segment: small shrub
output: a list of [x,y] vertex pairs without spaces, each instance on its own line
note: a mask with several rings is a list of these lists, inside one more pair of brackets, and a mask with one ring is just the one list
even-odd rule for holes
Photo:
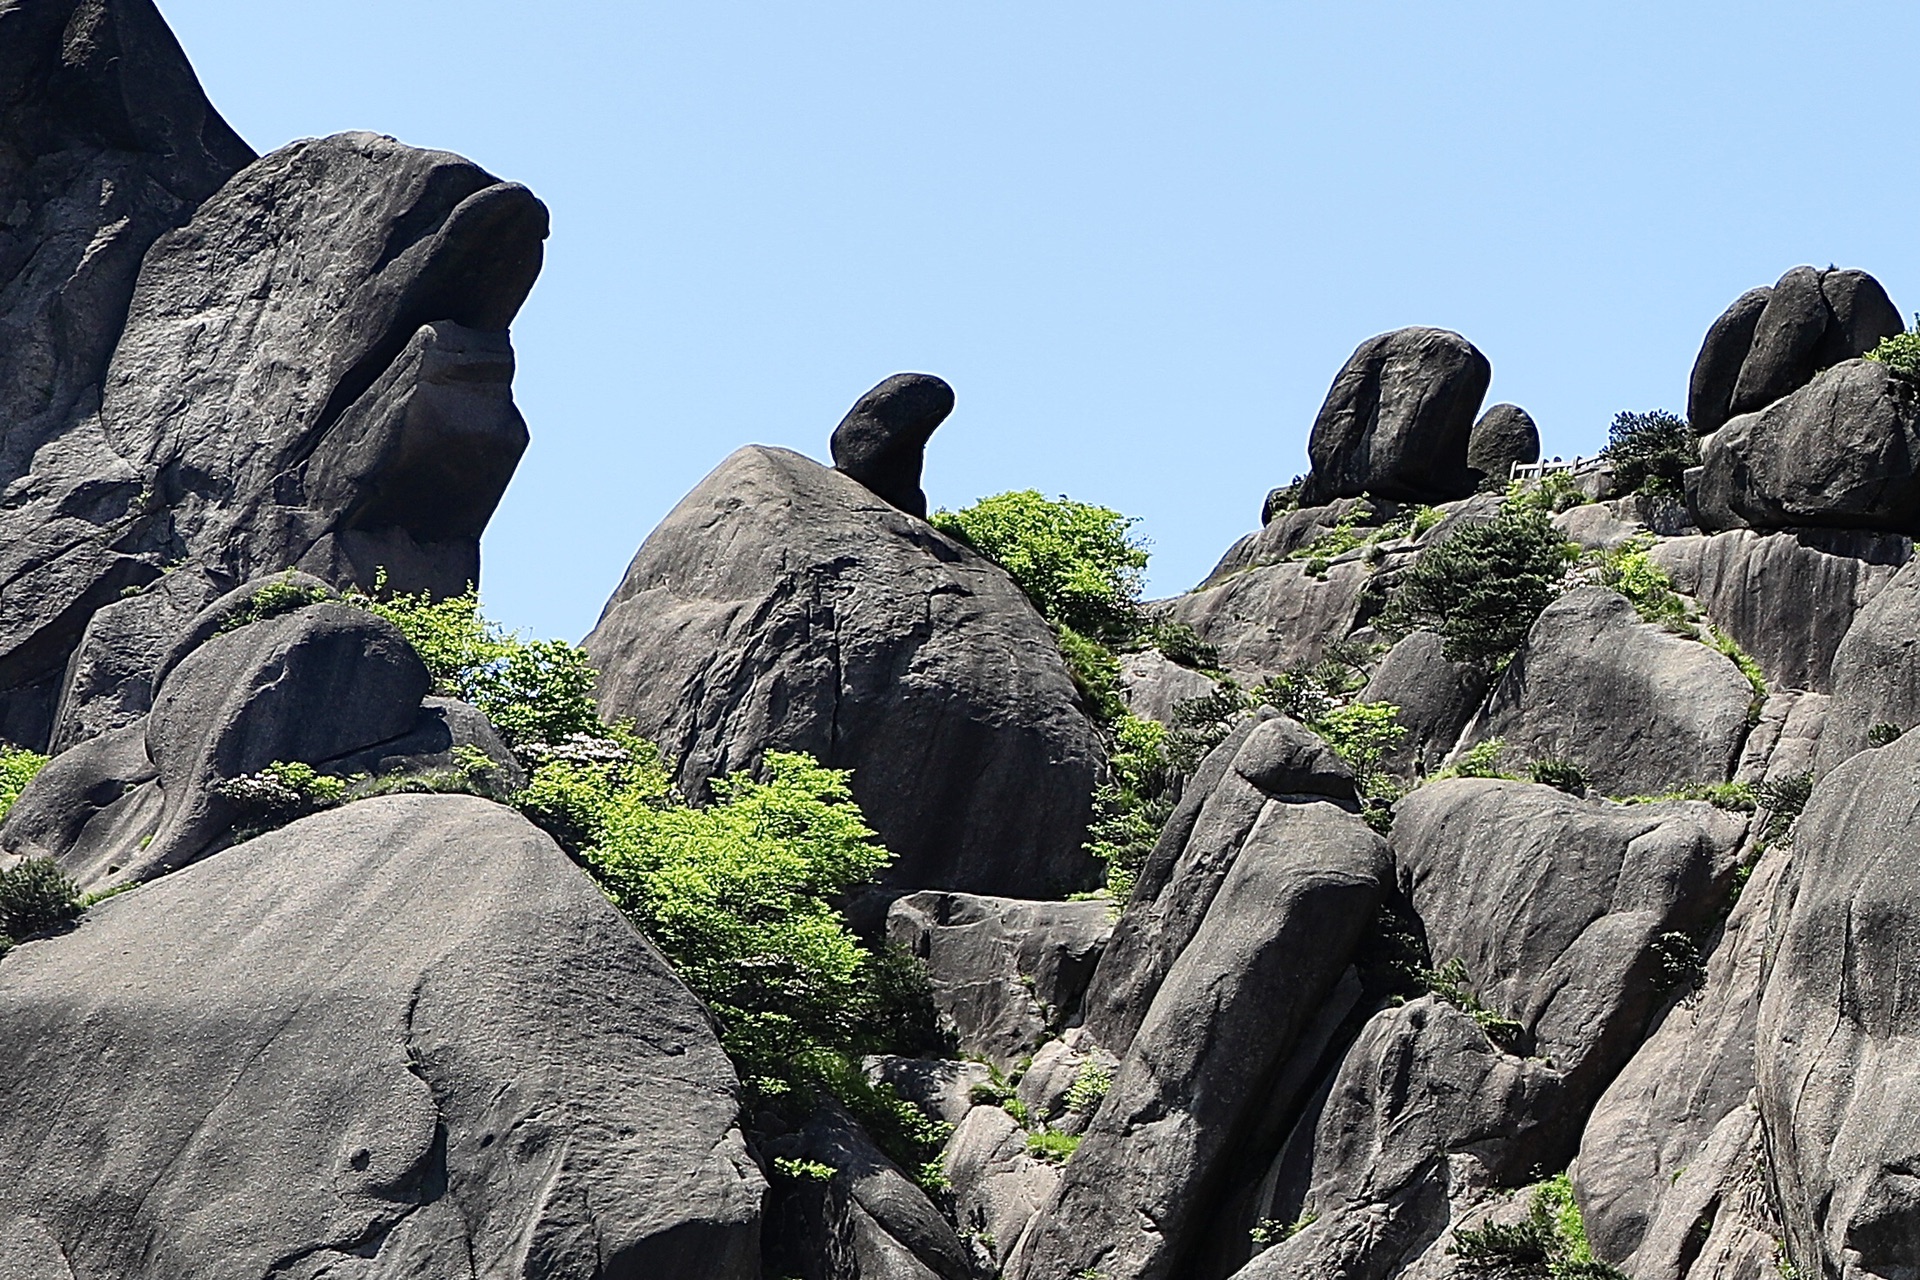
[[1882,338],[1872,351],[1866,354],[1865,358],[1885,365],[1893,373],[1903,378],[1920,380],[1920,333],[1907,332]]
[[1493,1043],[1511,1052],[1524,1039],[1525,1027],[1518,1021],[1501,1014],[1482,1003],[1473,990],[1463,960],[1457,956],[1437,968],[1423,971],[1419,975],[1422,985],[1435,996],[1470,1015]]
[[1539,510],[1509,507],[1491,521],[1458,529],[1423,554],[1391,598],[1382,622],[1400,633],[1425,626],[1444,637],[1444,655],[1451,661],[1470,662],[1490,670],[1501,667],[1521,645],[1534,621],[1557,594],[1575,551],[1553,528],[1547,515]]
[[270,830],[343,802],[349,788],[346,780],[317,772],[311,765],[299,762],[273,761],[258,772],[216,782],[212,787],[213,792],[237,804],[244,813],[237,826],[252,833]]
[[1110,509],[1061,498],[1051,500],[1029,489],[987,497],[957,511],[936,511],[930,519],[935,528],[961,539],[1006,570],[1048,620],[1090,637],[1111,641],[1128,639],[1139,627],[1137,600],[1148,555],[1144,544],[1129,535],[1136,520]]
[[312,604],[339,598],[331,589],[294,582],[291,569],[286,574],[267,583],[250,596],[242,607],[221,622],[216,634],[225,634],[251,624],[293,612]]
[[1445,517],[1445,512],[1436,507],[1425,505],[1415,507],[1409,535],[1417,538],[1423,536],[1441,522]]
[[1767,679],[1761,667],[1731,636],[1709,622],[1707,626],[1711,646],[1731,660],[1747,680],[1753,693],[1748,712],[1749,728],[1757,724],[1768,695]]
[[26,787],[48,762],[48,757],[28,750],[0,743],[0,820],[4,820],[7,813]]
[[1167,730],[1157,722],[1123,713],[1114,724],[1109,759],[1109,778],[1095,793],[1095,816],[1084,847],[1089,854],[1107,865],[1107,890],[1115,903],[1124,904],[1131,895],[1134,879],[1145,862],[1173,805],[1175,777],[1166,753]]
[[1434,781],[1452,778],[1481,778],[1505,780],[1517,780],[1515,775],[1502,771],[1499,766],[1505,747],[1503,738],[1493,737],[1478,743],[1461,754],[1460,758],[1433,774]]
[[1029,1134],[1026,1143],[1026,1151],[1033,1157],[1047,1163],[1065,1164],[1080,1144],[1081,1136],[1051,1131],[1042,1131]]
[[1584,796],[1589,786],[1587,777],[1579,766],[1570,761],[1554,759],[1536,760],[1529,767],[1529,778],[1532,782],[1553,787],[1575,796]]
[[1768,820],[1761,839],[1771,842],[1790,842],[1792,826],[1803,810],[1810,797],[1813,781],[1811,772],[1803,772],[1769,783],[1762,783],[1756,790],[1756,805],[1768,812]]
[[1673,590],[1669,576],[1648,554],[1649,541],[1641,539],[1631,539],[1602,555],[1599,573],[1600,583],[1625,597],[1643,620],[1660,625],[1673,632],[1691,639],[1699,639],[1699,633],[1692,611],[1684,600]]
[[1148,626],[1145,635],[1145,640],[1170,661],[1195,670],[1212,671],[1218,669],[1219,657],[1217,648],[1205,642],[1194,628],[1187,624],[1172,619],[1154,619]]
[[1571,474],[1564,471],[1550,472],[1536,482],[1513,481],[1506,489],[1506,502],[1508,506],[1536,510],[1552,515],[1592,501],[1580,488]]
[[1056,639],[1072,680],[1091,716],[1102,725],[1110,725],[1126,714],[1126,705],[1120,694],[1118,657],[1106,645],[1064,625],[1055,625]]
[[83,908],[79,888],[51,858],[29,858],[0,874],[0,935],[12,941],[21,940],[65,924],[78,916]]
[[1096,1111],[1110,1089],[1112,1082],[1111,1068],[1095,1060],[1089,1060],[1080,1066],[1064,1098],[1066,1110],[1088,1116]]
[[1405,738],[1406,729],[1397,723],[1400,707],[1386,702],[1360,702],[1332,708],[1311,722],[1310,726],[1328,742],[1353,773],[1361,797],[1383,797],[1382,787],[1388,784],[1383,768],[1383,760]]
[[1901,737],[1904,731],[1901,727],[1887,722],[1878,722],[1869,728],[1866,739],[1868,747],[1876,749],[1890,745]]
[[1249,1232],[1252,1243],[1259,1249],[1265,1249],[1289,1240],[1315,1223],[1318,1217],[1317,1213],[1309,1212],[1290,1222],[1279,1219],[1261,1219]]
[[1705,966],[1698,942],[1685,932],[1670,931],[1661,934],[1652,945],[1658,968],[1658,982],[1663,990],[1698,988],[1705,980]]
[[1684,471],[1700,463],[1697,439],[1687,421],[1662,409],[1642,413],[1624,412],[1617,414],[1610,428],[1609,443],[1602,453],[1613,469],[1616,482],[1623,491],[1674,497],[1684,496]]
[[1530,1198],[1526,1218],[1514,1224],[1489,1223],[1482,1227],[1457,1230],[1447,1252],[1465,1262],[1468,1271],[1521,1280],[1628,1280],[1622,1271],[1595,1258],[1566,1173],[1538,1185]]
[[836,1172],[831,1166],[811,1160],[781,1157],[775,1157],[772,1162],[773,1171],[779,1176],[795,1181],[809,1180],[823,1182],[830,1181]]

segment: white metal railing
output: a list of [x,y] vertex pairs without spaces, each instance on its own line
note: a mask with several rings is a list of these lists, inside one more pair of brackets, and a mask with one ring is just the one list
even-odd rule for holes
[[1510,481],[1541,480],[1550,474],[1563,473],[1573,475],[1587,474],[1599,470],[1604,464],[1604,459],[1599,455],[1577,457],[1569,462],[1557,458],[1531,463],[1514,462],[1510,464]]

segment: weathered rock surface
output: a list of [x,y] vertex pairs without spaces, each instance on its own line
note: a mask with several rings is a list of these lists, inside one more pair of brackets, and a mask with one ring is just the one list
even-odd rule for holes
[[1467,452],[1467,468],[1479,475],[1481,484],[1491,481],[1504,485],[1514,463],[1527,464],[1537,462],[1540,457],[1540,437],[1536,423],[1524,409],[1517,405],[1502,403],[1490,407],[1474,425],[1470,434]]
[[147,251],[95,412],[50,439],[0,501],[0,717],[12,736],[44,743],[69,657],[93,612],[176,563],[203,586],[200,600],[142,596],[132,612],[174,604],[190,611],[239,581],[299,564],[335,581],[369,582],[382,565],[394,589],[457,592],[477,577],[477,540],[527,440],[510,398],[511,353],[503,332],[537,275],[547,212],[531,194],[447,153],[417,150],[369,133],[298,142],[248,166]]
[[1198,671],[1175,663],[1154,648],[1121,657],[1119,680],[1120,694],[1132,714],[1168,725],[1172,725],[1175,710],[1181,702],[1210,695],[1217,688],[1214,680]]
[[681,502],[642,547],[585,645],[600,673],[599,701],[607,718],[628,717],[679,761],[678,783],[696,795],[711,777],[756,766],[765,750],[805,750],[833,767],[853,769],[853,795],[896,859],[885,875],[890,885],[1045,898],[1090,885],[1097,872],[1081,848],[1102,753],[1047,625],[1004,572],[840,474],[786,450],[753,447],[737,451]]
[[1815,771],[1822,776],[1868,745],[1870,731],[1878,724],[1904,731],[1920,723],[1920,562],[1909,562],[1857,613],[1838,646],[1832,664],[1832,699],[1820,738]]
[[509,810],[471,797],[407,796],[365,801],[292,824],[92,909],[74,932],[18,947],[0,967],[0,1223],[20,1280],[67,1280],[67,1276],[459,1276],[506,1275],[757,1277],[760,1181],[734,1125],[737,1083],[700,1005],[550,840]]
[[1920,1075],[1913,1070],[1912,1044],[1920,1033],[1920,991],[1910,979],[1920,961],[1920,925],[1913,906],[1920,898],[1912,852],[1919,837],[1913,781],[1920,768],[1920,736],[1910,735],[1884,748],[1852,756],[1820,782],[1795,828],[1793,859],[1782,886],[1759,1016],[1758,1092],[1768,1158],[1791,1257],[1800,1274],[1890,1279],[1920,1272]]
[[1327,644],[1352,632],[1368,601],[1366,590],[1374,570],[1356,556],[1328,566],[1323,577],[1314,577],[1305,561],[1286,561],[1246,568],[1165,603],[1166,617],[1192,627],[1205,642],[1217,648],[1224,670],[1251,683],[1297,664],[1318,662]]
[[1359,697],[1366,702],[1388,702],[1400,708],[1397,722],[1407,733],[1383,762],[1386,767],[1403,776],[1423,776],[1443,762],[1480,705],[1489,683],[1486,673],[1475,664],[1450,662],[1444,657],[1442,637],[1431,631],[1415,631],[1396,643],[1381,660]]
[[1833,655],[1857,614],[1911,557],[1911,543],[1901,536],[1837,530],[1800,530],[1764,535],[1743,529],[1716,534],[1662,540],[1650,549],[1650,557],[1667,572],[1675,589],[1696,599],[1707,616],[1757,660],[1771,683],[1781,687],[1830,693]]
[[1766,530],[1805,526],[1876,530],[1912,536],[1920,532],[1920,388],[1876,362],[1850,359],[1819,374],[1806,386],[1756,412],[1736,417],[1703,442],[1702,467],[1695,499],[1703,526],[1716,529],[1746,526]]
[[1905,326],[1900,313],[1875,279],[1859,270],[1818,269],[1804,266],[1791,269],[1772,287],[1755,322],[1751,344],[1742,361],[1729,406],[1732,416],[1760,410],[1808,383],[1819,371],[1870,352],[1882,338],[1903,332]]
[[1028,1231],[1008,1270],[1016,1280],[1077,1274],[1089,1268],[1119,1280],[1182,1275],[1190,1257],[1206,1249],[1219,1181],[1236,1162],[1258,1152],[1259,1132],[1313,1086],[1310,1075],[1288,1066],[1339,980],[1373,915],[1390,868],[1385,845],[1355,815],[1326,800],[1273,802],[1221,881],[1203,920],[1159,987],[1104,1100],[1063,1172],[1060,1186]]
[[1370,513],[1391,514],[1397,509],[1392,505],[1360,498],[1339,498],[1323,505],[1264,512],[1261,530],[1238,539],[1199,586],[1203,588],[1217,585],[1242,569],[1282,561],[1331,531],[1344,520],[1364,520]]
[[887,937],[925,963],[942,1028],[952,1033],[961,1052],[1007,1068],[1039,1047],[1041,1040],[1074,1013],[1114,925],[1105,900],[1070,902],[1026,901],[929,890],[896,900],[887,913]]
[[957,1125],[974,1106],[970,1095],[974,1086],[991,1082],[992,1075],[986,1064],[974,1061],[902,1057],[897,1055],[870,1055],[863,1059],[863,1070],[870,1082],[886,1085],[933,1117]]
[[923,519],[927,514],[927,499],[920,485],[925,447],[933,432],[953,410],[954,394],[949,385],[933,375],[905,373],[893,375],[863,395],[833,432],[830,443],[834,466],[897,508]]
[[1606,795],[1656,794],[1698,782],[1726,781],[1733,773],[1747,729],[1754,691],[1732,661],[1706,645],[1674,635],[1640,620],[1626,599],[1605,588],[1589,587],[1568,592],[1544,610],[1496,686],[1487,706],[1462,737],[1462,746],[1495,737],[1504,738],[1510,760],[1570,760],[1582,768],[1594,788]]
[[1688,419],[1695,433],[1706,435],[1718,430],[1731,415],[1734,389],[1752,345],[1755,331],[1773,290],[1768,285],[1743,292],[1710,326],[1691,372],[1688,394]]
[[957,1222],[977,1241],[993,1268],[1003,1268],[1033,1218],[1059,1187],[1059,1169],[1027,1154],[1027,1133],[1003,1108],[985,1105],[973,1108],[960,1123],[947,1147],[943,1166],[953,1187]]
[[1362,343],[1336,377],[1308,438],[1312,467],[1300,493],[1303,507],[1364,493],[1400,501],[1437,502],[1471,495],[1478,480],[1467,464],[1470,436],[1492,374],[1486,357],[1462,336],[1443,329],[1412,327],[1381,334]]

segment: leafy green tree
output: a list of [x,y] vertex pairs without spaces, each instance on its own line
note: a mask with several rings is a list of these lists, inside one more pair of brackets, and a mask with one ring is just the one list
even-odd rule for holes
[[1539,613],[1553,600],[1578,550],[1558,534],[1546,513],[1540,509],[1507,507],[1491,521],[1463,527],[1423,554],[1392,597],[1384,619],[1389,627],[1403,631],[1424,627],[1437,631],[1443,638],[1446,658],[1497,670],[1516,652]]
[[1036,490],[1024,490],[986,497],[958,511],[936,511],[930,521],[935,527],[964,541],[1005,569],[1049,620],[1087,636],[1110,642],[1128,640],[1139,630],[1138,599],[1148,554],[1144,544],[1129,535],[1136,520],[1111,509],[1062,498],[1048,499]]
[[1909,379],[1920,379],[1920,333],[1907,332],[1883,338],[1864,358],[1885,365],[1898,376]]
[[1176,777],[1167,753],[1168,732],[1160,723],[1126,714],[1117,721],[1109,762],[1110,778],[1095,794],[1095,820],[1090,826],[1085,849],[1106,864],[1107,893],[1117,905],[1129,901],[1135,881],[1173,807]]
[[9,810],[28,784],[47,763],[48,757],[25,749],[0,743],[0,820],[4,819]]
[[1677,497],[1684,495],[1683,473],[1700,462],[1697,437],[1686,420],[1662,409],[1642,413],[1620,412],[1610,426],[1609,443],[1602,454],[1613,467],[1616,483],[1625,491]]

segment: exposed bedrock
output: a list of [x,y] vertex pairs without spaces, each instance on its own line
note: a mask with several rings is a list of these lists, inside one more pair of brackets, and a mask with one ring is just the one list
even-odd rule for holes
[[1885,531],[1910,537],[1920,532],[1920,387],[1878,362],[1851,359],[1819,373],[1807,385],[1755,412],[1736,417],[1703,442],[1695,505],[1704,528],[1720,529],[1744,526],[1765,530],[1812,526]]
[[1758,1028],[1758,1096],[1767,1152],[1791,1259],[1800,1274],[1893,1280],[1920,1272],[1920,1076],[1914,1072],[1912,1047],[1920,1033],[1920,990],[1912,976],[1920,966],[1920,889],[1913,852],[1920,834],[1913,780],[1920,771],[1920,735],[1908,735],[1890,746],[1854,755],[1820,782],[1798,823],[1774,926]]
[[1674,589],[1695,598],[1708,617],[1753,656],[1774,686],[1824,693],[1831,691],[1834,654],[1857,615],[1909,559],[1912,545],[1904,536],[1857,531],[1809,529],[1765,535],[1746,530],[1663,539],[1650,549],[1650,557],[1668,573]]
[[1876,726],[1886,726],[1881,732],[1905,732],[1920,723],[1920,562],[1908,562],[1857,614],[1838,645],[1832,665],[1832,699],[1817,750],[1816,773],[1823,775],[1868,746]]
[[925,447],[932,434],[952,411],[955,396],[950,386],[936,376],[904,372],[888,378],[861,397],[831,435],[830,446],[835,468],[855,479],[884,500],[913,516],[926,518],[928,501],[920,485]]
[[935,888],[1018,897],[1049,897],[1091,885],[1098,868],[1081,848],[1103,757],[1098,735],[1081,707],[1050,628],[1005,572],[836,471],[789,451],[753,446],[731,455],[673,510],[642,546],[585,645],[600,674],[599,705],[608,719],[628,717],[679,762],[678,783],[697,796],[712,777],[757,766],[766,750],[805,750],[833,767],[852,768],[854,797],[895,858],[883,881],[899,889]]
[[1401,777],[1423,776],[1437,769],[1453,748],[1483,701],[1489,682],[1486,672],[1475,664],[1449,661],[1443,653],[1444,639],[1434,631],[1416,630],[1397,642],[1381,659],[1359,697],[1366,702],[1388,702],[1399,708],[1397,723],[1407,732],[1386,755],[1383,764]]
[[1219,652],[1220,662],[1227,671],[1257,683],[1261,675],[1275,673],[1295,664],[1318,662],[1327,644],[1350,633],[1369,601],[1366,591],[1373,569],[1356,557],[1327,567],[1323,575],[1312,573],[1306,561],[1286,560],[1246,568],[1164,603],[1164,616],[1190,626]]
[[1543,611],[1462,741],[1462,746],[1499,737],[1511,761],[1564,760],[1578,764],[1596,791],[1613,796],[1660,793],[1695,783],[1725,781],[1733,774],[1748,728],[1756,692],[1731,660],[1712,648],[1641,621],[1627,600],[1606,588],[1588,587],[1567,592]]
[[68,1280],[69,1275],[463,1277],[515,1274],[749,1279],[758,1273],[760,1178],[735,1127],[737,1082],[700,1004],[546,836],[508,809],[468,796],[400,796],[365,801],[302,820],[93,908],[73,932],[18,947],[0,973],[0,1263],[17,1280]]
[[1304,506],[1365,494],[1398,501],[1433,502],[1460,498],[1472,493],[1480,477],[1468,465],[1469,440],[1492,374],[1486,357],[1461,335],[1438,328],[1412,327],[1381,334],[1362,343],[1336,377],[1312,427],[1308,447],[1312,466],[1299,495]]
[[[183,584],[132,609],[182,616],[243,580],[298,564],[337,582],[369,583],[380,566],[395,589],[455,593],[478,576],[478,539],[527,441],[511,396],[512,354],[504,332],[538,273],[547,212],[522,186],[500,182],[462,158],[359,133],[294,143],[246,167],[147,250],[95,411],[47,440],[0,506],[0,731],[30,743],[47,742],[70,657],[95,611],[178,565]],[[165,631],[166,618],[122,626]],[[119,699],[138,709],[138,690]]]

